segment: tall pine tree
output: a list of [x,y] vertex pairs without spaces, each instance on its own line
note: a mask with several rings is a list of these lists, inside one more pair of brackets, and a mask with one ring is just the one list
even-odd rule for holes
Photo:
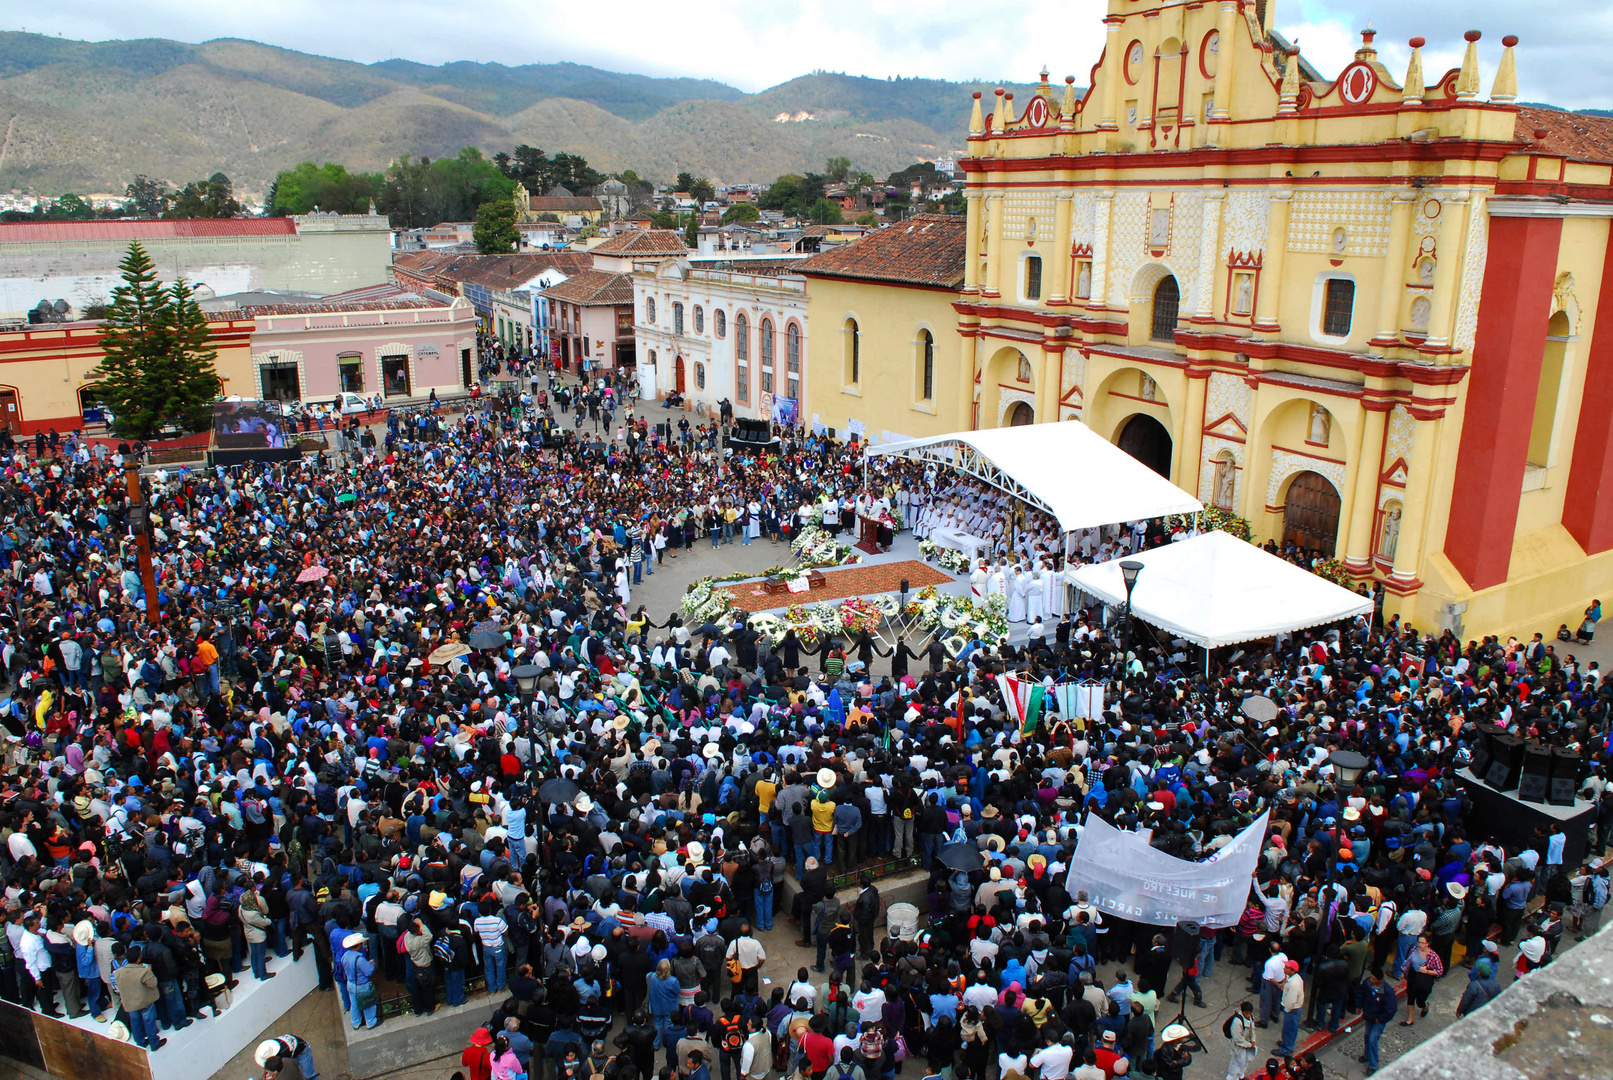
[[185,430],[201,430],[209,421],[209,405],[223,387],[214,367],[216,352],[210,345],[207,322],[187,284],[181,280],[169,289],[159,283],[154,264],[138,242],[133,242],[120,266],[124,282],[114,290],[102,331],[103,360],[98,367],[100,399],[111,408],[119,435],[146,440],[170,423]]

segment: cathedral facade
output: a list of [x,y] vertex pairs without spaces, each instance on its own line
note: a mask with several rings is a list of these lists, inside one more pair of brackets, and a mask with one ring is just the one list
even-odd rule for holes
[[1613,585],[1613,322],[1600,326],[1613,203],[1613,121],[1515,105],[1514,37],[1503,37],[1492,87],[1479,86],[1480,32],[1470,30],[1461,68],[1424,74],[1420,38],[1411,39],[1409,68],[1397,78],[1379,60],[1370,29],[1348,67],[1326,80],[1271,28],[1273,0],[1109,0],[1104,49],[1084,97],[1043,80],[1027,101],[1002,92],[973,104],[967,159],[967,245],[957,318],[962,429],[1078,418],[1211,504],[1249,519],[1257,540],[1280,537],[1341,561],[1358,580],[1383,582],[1389,603],[1421,628],[1461,628],[1465,636],[1569,621]]

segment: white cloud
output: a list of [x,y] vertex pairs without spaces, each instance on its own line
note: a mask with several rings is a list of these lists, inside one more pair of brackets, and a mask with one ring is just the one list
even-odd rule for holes
[[[428,63],[469,60],[510,64],[569,61],[635,73],[713,78],[753,92],[819,68],[881,78],[891,75],[1026,82],[1045,64],[1058,82],[1070,74],[1083,86],[1103,47],[1105,0],[1070,0],[1061,3],[885,0],[767,2],[716,0],[682,10],[655,0],[621,0],[607,6],[543,0],[485,0],[472,6],[435,0],[263,0],[198,5],[191,0],[77,0],[71,5],[0,16],[0,25],[94,40],[153,36],[195,41],[224,36],[248,38],[309,52],[366,62],[402,57]],[[1525,8],[1504,0],[1275,0],[1278,28],[1300,40],[1303,54],[1327,76],[1348,64],[1368,20],[1374,21],[1382,61],[1399,77],[1405,70],[1410,36],[1426,37],[1425,68],[1430,83],[1462,58],[1464,30],[1482,29],[1481,62],[1487,91],[1505,33],[1523,37],[1517,56],[1522,98],[1573,107],[1613,106],[1613,75],[1602,58],[1613,35],[1613,5],[1606,0],[1558,0]]]

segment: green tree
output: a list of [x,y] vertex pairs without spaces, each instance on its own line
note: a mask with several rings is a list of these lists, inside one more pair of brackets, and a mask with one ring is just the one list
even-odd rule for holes
[[689,248],[694,249],[698,247],[699,214],[689,214],[684,238],[686,244]]
[[685,170],[678,173],[674,181],[674,190],[678,192],[691,192],[696,181],[692,174]]
[[709,179],[702,177],[696,179],[689,189],[692,198],[702,207],[708,202],[715,198],[715,188]]
[[829,181],[836,183],[846,182],[852,176],[852,164],[849,158],[843,157],[834,157],[828,159],[825,164],[825,175]]
[[812,221],[817,224],[840,224],[844,221],[840,205],[826,198],[820,198],[811,207],[809,215]]
[[870,226],[878,225],[880,221],[879,215],[871,211],[865,211],[855,219],[857,225]]
[[302,215],[317,210],[347,214],[364,214],[385,181],[378,175],[349,172],[343,165],[333,162],[321,164],[302,162],[293,169],[280,171],[272,185],[266,205],[266,212],[272,216]]
[[207,179],[187,184],[172,200],[165,213],[165,217],[177,219],[215,218],[231,218],[240,215],[242,208],[234,197],[232,183],[223,172],[217,172]]
[[739,202],[731,205],[722,215],[722,223],[727,224],[738,222],[749,222],[758,220],[760,216],[760,211],[756,205],[744,202]]
[[519,242],[519,233],[515,226],[516,211],[513,199],[484,202],[478,210],[473,229],[473,240],[480,254],[506,254],[515,251]]
[[84,220],[93,218],[95,214],[94,208],[80,196],[74,193],[66,193],[57,199],[53,208],[56,217],[65,220]]
[[126,199],[125,210],[134,216],[141,218],[158,218],[163,216],[173,195],[162,182],[150,179],[142,174],[138,174],[126,187],[125,194]]
[[114,290],[102,328],[103,359],[95,371],[101,377],[97,387],[101,400],[112,409],[119,435],[146,440],[170,423],[184,430],[201,430],[209,421],[209,406],[223,388],[214,366],[216,351],[211,347],[208,325],[187,284],[182,279],[169,289],[159,283],[154,264],[138,242],[132,243],[120,265],[123,283]]
[[669,211],[656,211],[649,214],[651,227],[657,229],[664,229],[668,230],[677,228],[679,224],[676,216]]

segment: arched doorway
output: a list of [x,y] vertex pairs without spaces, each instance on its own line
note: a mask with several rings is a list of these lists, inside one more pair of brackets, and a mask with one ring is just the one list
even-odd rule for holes
[[1120,430],[1116,443],[1123,450],[1164,477],[1169,478],[1173,451],[1173,440],[1167,429],[1159,421],[1148,415],[1138,414],[1127,420]]
[[1179,288],[1176,278],[1168,275],[1160,280],[1154,291],[1150,339],[1160,341],[1173,341],[1179,313],[1180,295]]
[[686,384],[686,376],[685,363],[682,356],[678,355],[675,359],[674,377],[675,383],[675,390],[677,394],[681,395],[685,392]]
[[1024,401],[1016,403],[1008,412],[1008,426],[1026,426],[1034,423],[1034,408]]
[[1340,495],[1329,480],[1314,471],[1305,471],[1296,475],[1290,483],[1284,505],[1283,540],[1331,559],[1335,552],[1340,512]]

